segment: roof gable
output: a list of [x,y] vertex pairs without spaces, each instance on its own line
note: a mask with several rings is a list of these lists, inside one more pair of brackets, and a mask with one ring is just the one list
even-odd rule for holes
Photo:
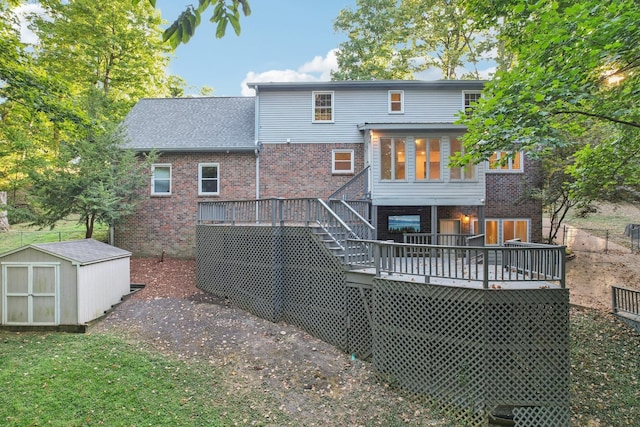
[[124,123],[128,141],[124,146],[139,151],[148,151],[155,148],[159,151],[242,151],[255,149],[255,97],[205,97],[203,98],[153,98],[141,99],[126,117]]

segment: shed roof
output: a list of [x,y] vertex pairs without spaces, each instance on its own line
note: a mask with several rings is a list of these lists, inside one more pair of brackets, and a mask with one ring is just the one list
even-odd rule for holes
[[131,256],[130,252],[93,239],[86,239],[82,240],[32,244],[9,253],[16,252],[28,247],[65,259],[71,262],[76,262],[82,265],[100,262],[127,257]]
[[160,151],[247,151],[255,149],[255,97],[200,97],[198,98],[148,98],[139,100],[124,120],[125,130],[128,137],[126,147],[139,151],[148,151],[155,148]]

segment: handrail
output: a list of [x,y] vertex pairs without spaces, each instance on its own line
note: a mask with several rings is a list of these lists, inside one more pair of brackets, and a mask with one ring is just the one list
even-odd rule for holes
[[370,240],[374,238],[375,227],[372,225],[363,217],[348,203],[344,200],[329,200],[329,207],[341,218],[352,227],[352,229],[356,236],[361,239]]
[[370,245],[372,257],[368,262],[358,258],[348,258],[347,262],[353,266],[374,268],[377,276],[383,274],[408,276],[414,280],[421,277],[426,281],[436,278],[455,279],[462,283],[473,282],[480,282],[483,288],[500,287],[506,282],[557,282],[561,288],[565,288],[565,246],[527,246],[511,247],[499,246],[485,247],[429,245],[423,245],[376,241],[362,241],[358,243]]
[[348,224],[321,199],[309,198],[286,199],[272,198],[272,199],[202,202],[198,203],[198,224],[242,225],[269,225],[273,226],[298,225],[308,226],[315,225],[324,230],[339,247],[340,251],[346,253],[347,239],[361,239]]
[[362,184],[362,191],[357,192],[363,198],[367,198],[368,175],[368,171],[371,166],[367,166],[356,174],[348,181],[344,184],[328,197],[328,199],[356,199],[349,196],[348,190],[355,185],[364,176],[364,181]]

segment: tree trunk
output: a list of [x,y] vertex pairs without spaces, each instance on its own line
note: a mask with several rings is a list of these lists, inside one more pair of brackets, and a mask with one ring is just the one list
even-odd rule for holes
[[0,212],[0,232],[5,232],[10,230],[10,226],[7,214],[6,206],[7,202],[7,191],[0,191],[0,209],[2,209]]

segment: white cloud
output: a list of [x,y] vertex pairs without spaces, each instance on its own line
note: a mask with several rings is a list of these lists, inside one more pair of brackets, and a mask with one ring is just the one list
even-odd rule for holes
[[336,48],[327,53],[325,57],[319,56],[315,56],[312,60],[305,63],[297,69],[273,70],[258,73],[252,71],[247,73],[245,78],[241,83],[241,96],[255,96],[255,91],[247,86],[247,83],[272,82],[292,82],[315,81],[329,81],[331,70],[337,70]]
[[13,10],[14,11],[19,21],[20,38],[23,43],[34,45],[38,43],[38,39],[36,35],[32,30],[28,28],[29,22],[29,16],[34,15],[44,16],[45,12],[42,6],[38,4],[27,3],[29,4],[23,4]]

